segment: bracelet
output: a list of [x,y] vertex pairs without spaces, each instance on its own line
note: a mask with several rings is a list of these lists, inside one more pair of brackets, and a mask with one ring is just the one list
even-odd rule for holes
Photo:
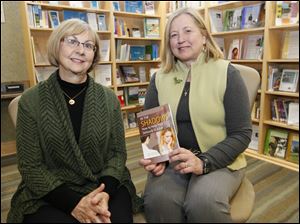
[[203,168],[202,166],[203,170],[203,174],[208,174],[211,170],[211,165],[209,161],[206,157],[202,156],[200,156],[198,157],[202,160],[203,164]]

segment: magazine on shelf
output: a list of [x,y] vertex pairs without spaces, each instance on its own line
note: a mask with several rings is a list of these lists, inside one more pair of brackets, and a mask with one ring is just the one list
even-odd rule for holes
[[[143,152],[144,159],[149,159],[156,163],[169,160],[169,152],[179,147],[175,126],[170,106],[167,104],[153,108],[137,113],[137,121],[139,129]],[[166,143],[164,137],[166,134],[168,138]]]

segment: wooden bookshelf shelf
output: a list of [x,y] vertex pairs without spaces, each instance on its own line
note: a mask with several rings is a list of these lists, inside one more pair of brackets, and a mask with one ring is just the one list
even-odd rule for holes
[[247,35],[252,34],[263,33],[265,28],[263,27],[259,27],[261,28],[244,29],[240,30],[227,31],[223,32],[214,33],[210,34],[215,37],[220,36],[231,36],[235,34],[236,35],[243,35],[243,34]]

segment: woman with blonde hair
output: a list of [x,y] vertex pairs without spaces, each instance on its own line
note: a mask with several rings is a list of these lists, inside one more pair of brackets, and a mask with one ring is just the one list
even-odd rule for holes
[[174,150],[169,154],[170,158],[169,162],[153,163],[149,160],[141,159],[140,163],[149,173],[144,194],[144,202],[146,221],[155,223],[162,222],[178,223],[203,222],[232,222],[229,203],[239,186],[244,175],[246,164],[246,160],[243,153],[250,142],[252,131],[249,100],[246,87],[238,71],[227,61],[223,59],[222,53],[211,37],[202,18],[196,10],[189,8],[182,8],[171,14],[166,25],[161,69],[152,78],[147,93],[144,108],[148,109],[169,103],[175,120],[180,148]]
[[161,155],[167,154],[173,150],[175,146],[175,137],[176,137],[174,132],[171,127],[164,129],[161,131],[160,132],[160,141],[159,150]]

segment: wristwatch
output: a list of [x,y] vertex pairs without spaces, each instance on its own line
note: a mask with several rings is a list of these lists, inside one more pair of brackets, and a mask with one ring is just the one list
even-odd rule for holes
[[203,163],[203,168],[202,166],[203,170],[203,174],[208,174],[211,170],[211,165],[209,161],[206,157],[201,156],[200,159],[201,159]]

